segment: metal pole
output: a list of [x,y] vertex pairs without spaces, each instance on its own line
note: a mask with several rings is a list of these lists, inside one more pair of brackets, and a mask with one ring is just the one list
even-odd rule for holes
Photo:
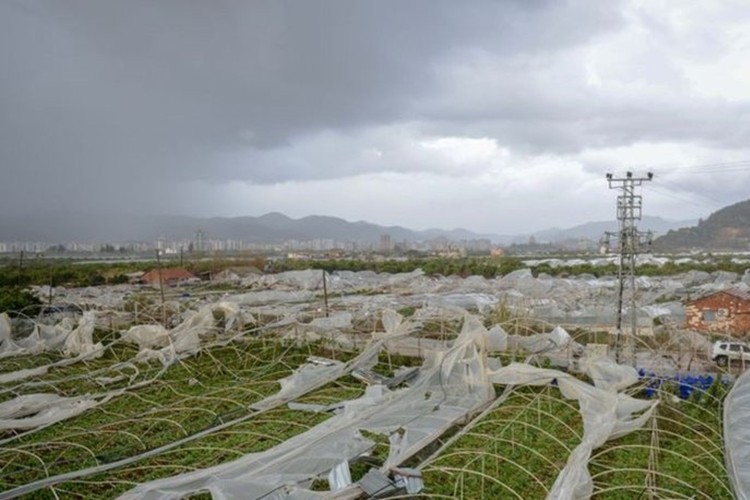
[[[636,257],[640,249],[641,239],[645,236],[650,237],[649,233],[642,233],[638,231],[635,221],[641,219],[642,203],[642,197],[635,194],[635,188],[642,185],[646,181],[652,180],[653,174],[649,172],[646,177],[634,177],[632,172],[627,172],[626,177],[616,178],[609,172],[606,176],[610,189],[620,189],[621,193],[617,199],[618,233],[605,233],[605,240],[608,244],[610,236],[617,235],[619,259],[618,267],[617,310],[615,348],[616,362],[621,363],[623,343],[627,346],[634,367],[636,363],[635,339],[637,331],[636,291],[635,283]],[[625,294],[626,282],[629,290],[628,306],[630,310],[630,331],[622,340],[623,332],[623,308],[625,304]]]
[[24,250],[20,250],[19,263],[18,272],[17,285],[20,287],[22,284],[23,263],[24,255]]
[[162,319],[162,324],[166,329],[166,318],[165,299],[163,277],[162,268],[160,258],[160,252],[157,248],[156,254],[158,269],[159,282],[160,290],[161,301]]
[[50,273],[49,293],[48,294],[48,307],[49,311],[51,311],[53,292],[52,290],[53,288],[54,281],[52,273]]

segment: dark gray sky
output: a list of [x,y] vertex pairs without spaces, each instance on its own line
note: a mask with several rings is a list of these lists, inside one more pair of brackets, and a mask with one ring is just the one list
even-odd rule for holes
[[645,213],[679,219],[703,216],[721,206],[750,197],[750,4],[744,1],[671,2],[667,1],[376,1],[0,0],[0,215],[24,212],[94,211],[200,215],[256,215],[277,210],[292,216],[323,214],[416,228],[457,226],[495,233],[522,232],[613,217],[616,193],[607,189],[604,172],[654,171],[657,177],[645,192]]

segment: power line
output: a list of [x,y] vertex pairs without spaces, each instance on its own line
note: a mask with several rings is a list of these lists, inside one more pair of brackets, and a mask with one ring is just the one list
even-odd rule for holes
[[678,171],[682,173],[691,174],[718,172],[728,172],[750,170],[750,159],[727,162],[723,162],[672,167],[670,168],[661,168],[659,169],[661,173],[672,173]]
[[714,210],[720,207],[724,206],[725,202],[712,199],[703,194],[695,193],[691,193],[685,190],[675,187],[671,190],[655,186],[648,186],[644,188],[660,196],[663,196],[669,198],[682,204],[688,204],[697,207],[708,208],[706,209]]
[[663,189],[659,189],[654,186],[643,187],[645,191],[647,189],[653,192],[659,196],[666,197],[678,202],[693,205],[697,207],[703,207],[714,208],[715,205],[704,202],[698,202]]
[[698,197],[709,202],[705,205],[715,208],[720,207],[726,205],[726,200],[722,200],[714,198],[708,195],[703,192],[690,191],[682,187],[675,183],[667,181],[660,177],[660,184],[668,188],[675,190],[680,191],[692,197]]

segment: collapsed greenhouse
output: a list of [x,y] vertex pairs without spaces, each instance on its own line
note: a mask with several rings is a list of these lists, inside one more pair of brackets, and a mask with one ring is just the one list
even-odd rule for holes
[[123,286],[38,291],[59,304],[77,304],[84,313],[61,311],[32,318],[19,314],[0,316],[0,498],[301,498],[646,498],[746,498],[750,490],[747,377],[731,370],[719,373],[707,357],[708,339],[680,329],[680,292],[746,285],[737,277],[689,274],[678,278],[639,278],[639,318],[653,330],[640,337],[631,364],[616,364],[604,348],[609,332],[596,331],[613,321],[614,280],[586,277],[558,279],[522,271],[496,279],[423,276],[421,272],[405,274],[304,271],[255,276],[219,289],[194,287],[174,291],[163,303],[155,293]]

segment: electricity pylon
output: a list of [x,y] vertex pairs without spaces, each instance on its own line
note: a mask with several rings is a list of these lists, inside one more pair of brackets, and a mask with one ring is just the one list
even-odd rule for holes
[[[635,338],[637,331],[637,321],[635,275],[636,257],[644,243],[650,247],[652,236],[652,232],[642,232],[637,229],[636,222],[641,220],[642,210],[642,196],[636,194],[635,190],[645,182],[653,180],[653,173],[648,172],[646,177],[634,177],[632,172],[628,171],[625,177],[615,177],[610,172],[605,175],[610,189],[619,189],[621,193],[617,199],[618,232],[606,232],[603,238],[603,245],[609,248],[611,238],[617,238],[617,251],[619,255],[618,270],[617,309],[615,348],[616,363],[621,363],[623,343],[625,343],[631,351],[633,367],[636,363],[635,348]],[[628,300],[628,308],[631,329],[628,335],[623,335],[625,297],[626,287],[629,291]]]

